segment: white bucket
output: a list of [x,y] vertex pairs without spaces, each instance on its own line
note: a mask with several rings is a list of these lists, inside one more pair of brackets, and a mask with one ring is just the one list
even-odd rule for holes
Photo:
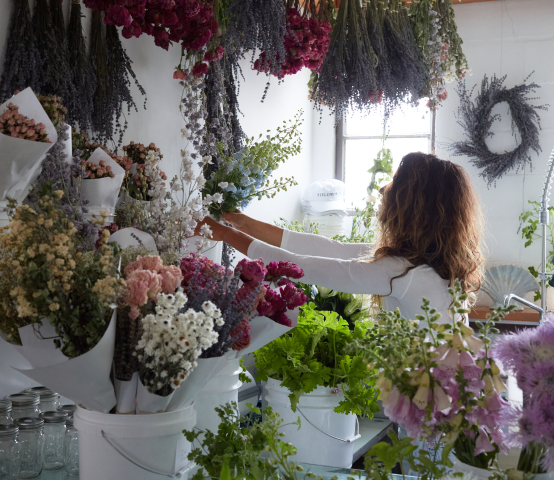
[[180,473],[180,478],[185,478],[194,465],[187,458],[192,446],[183,435],[182,430],[193,430],[197,418],[192,404],[178,411],[147,415],[125,415],[105,414],[78,407],[74,415],[74,425],[79,432],[80,480],[118,479],[141,480],[160,480]]
[[222,367],[217,374],[209,380],[199,393],[195,401],[195,407],[197,418],[196,427],[201,430],[210,430],[216,434],[221,420],[215,411],[216,407],[222,406],[229,402],[235,402],[238,406],[238,391],[242,384],[238,377],[242,370],[240,363],[240,359],[233,359],[221,362]]
[[[298,454],[290,458],[294,461],[336,467],[348,468],[352,467],[354,442],[359,436],[357,432],[357,416],[353,414],[339,414],[333,411],[344,398],[343,394],[332,394],[330,388],[324,387],[318,387],[313,392],[301,396],[298,405],[297,411],[293,412],[290,403],[290,390],[280,386],[280,380],[269,379],[264,386],[264,402],[282,417],[284,426],[279,430],[286,435],[281,439],[295,446]],[[296,425],[285,425],[297,421],[299,416],[301,421],[300,431]]]

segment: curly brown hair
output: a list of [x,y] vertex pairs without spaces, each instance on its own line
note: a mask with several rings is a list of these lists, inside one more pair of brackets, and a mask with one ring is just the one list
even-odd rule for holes
[[427,265],[433,268],[441,278],[448,280],[451,287],[458,278],[465,293],[469,294],[480,289],[484,268],[484,257],[481,251],[481,212],[478,199],[467,174],[462,167],[449,161],[439,159],[434,155],[416,152],[405,155],[390,184],[384,188],[382,202],[377,215],[379,222],[379,236],[373,252],[375,260],[385,257],[394,256],[405,258],[412,264],[400,277],[404,276],[412,269],[421,265]]

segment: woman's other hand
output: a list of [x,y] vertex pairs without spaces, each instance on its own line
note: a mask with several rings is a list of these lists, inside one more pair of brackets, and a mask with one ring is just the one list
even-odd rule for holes
[[245,231],[248,230],[248,227],[252,220],[251,218],[244,214],[240,210],[236,210],[233,212],[229,212],[222,215],[222,219],[229,224],[234,228],[241,231]]
[[205,236],[206,226],[211,230],[211,236],[205,237],[215,241],[221,241],[222,239],[224,227],[210,217],[205,217],[202,221],[197,223],[197,225],[195,229],[194,236]]

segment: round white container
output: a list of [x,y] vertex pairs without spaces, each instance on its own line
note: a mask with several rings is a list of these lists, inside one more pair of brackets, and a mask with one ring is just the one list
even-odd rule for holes
[[[452,466],[453,473],[460,473],[467,474],[471,476],[477,480],[488,480],[492,473],[489,470],[471,466],[462,462],[454,456],[452,456],[453,468]],[[554,480],[554,471],[550,472],[534,475],[534,480]]]
[[220,423],[220,419],[215,410],[216,407],[220,407],[229,402],[235,402],[238,406],[238,391],[242,384],[238,377],[242,370],[240,366],[240,359],[232,359],[222,364],[222,368],[206,384],[201,390],[195,401],[195,407],[197,419],[196,427],[201,430],[209,430],[216,433]]
[[357,416],[353,414],[346,415],[337,413],[333,411],[344,398],[343,394],[332,394],[330,388],[320,387],[310,393],[300,397],[297,412],[292,412],[289,396],[291,392],[287,389],[280,386],[280,380],[269,379],[264,386],[264,403],[278,413],[284,421],[283,424],[294,422],[300,417],[301,423],[300,431],[295,424],[284,426],[280,431],[286,435],[281,439],[292,444],[297,448],[297,455],[292,457],[292,461],[337,467],[348,468],[352,467],[354,440],[359,437],[356,433]]
[[192,404],[178,411],[147,415],[118,415],[95,412],[79,407],[74,415],[74,426],[79,431],[80,480],[117,479],[150,480],[162,480],[181,471],[183,479],[187,477],[186,472],[194,466],[187,458],[192,446],[183,435],[182,430],[193,430],[197,418]]

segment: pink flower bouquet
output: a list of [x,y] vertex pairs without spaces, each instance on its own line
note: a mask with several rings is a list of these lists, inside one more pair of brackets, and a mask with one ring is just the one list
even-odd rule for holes
[[51,142],[48,138],[45,126],[43,123],[36,123],[35,120],[30,119],[19,113],[19,107],[18,107],[12,103],[8,103],[7,108],[0,116],[0,134],[2,134],[25,140],[40,142],[51,143]]
[[377,370],[376,385],[379,389],[385,413],[392,421],[404,425],[409,436],[417,440],[426,440],[432,443],[448,445],[461,462],[480,468],[488,468],[499,451],[507,451],[501,420],[508,404],[499,395],[506,388],[500,377],[500,368],[490,356],[490,340],[486,337],[489,332],[497,333],[493,321],[500,320],[512,307],[501,307],[494,311],[486,325],[479,324],[482,333],[476,337],[473,330],[464,324],[461,317],[469,312],[464,303],[467,297],[458,283],[450,292],[454,299],[450,312],[453,320],[451,324],[436,323],[440,316],[424,298],[422,309],[424,313],[414,321],[405,320],[398,312],[381,312],[378,316],[378,325],[369,341],[362,340],[358,346],[366,350],[368,362]]

